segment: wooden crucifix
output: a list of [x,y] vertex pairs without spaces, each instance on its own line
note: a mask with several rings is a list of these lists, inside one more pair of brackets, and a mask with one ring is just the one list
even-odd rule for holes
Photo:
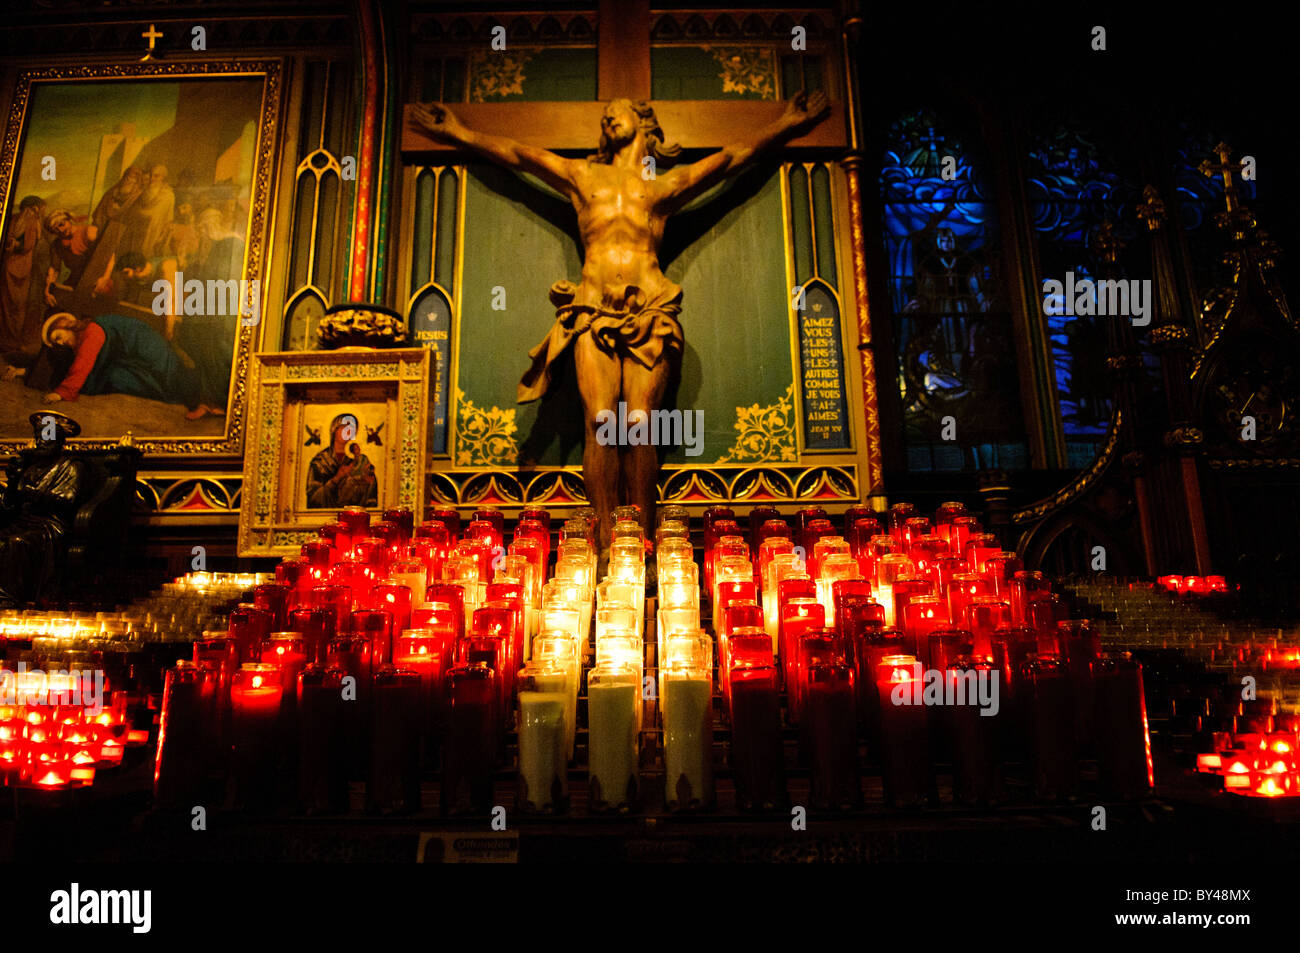
[[[603,557],[612,536],[611,512],[621,503],[636,504],[647,537],[653,536],[659,462],[656,448],[647,442],[619,448],[606,439],[610,415],[624,414],[629,427],[655,413],[680,361],[684,338],[680,322],[681,289],[663,275],[657,258],[667,218],[726,177],[737,173],[755,159],[784,146],[844,147],[844,116],[820,93],[797,93],[788,103],[687,101],[651,103],[629,96],[648,87],[648,28],[644,35],[645,71],[600,72],[601,91],[617,90],[607,104],[592,102],[407,105],[403,134],[403,154],[448,163],[465,154],[534,175],[572,202],[585,251],[581,281],[562,279],[550,288],[557,319],[548,337],[530,352],[531,364],[517,388],[520,403],[538,399],[546,391],[553,362],[572,347],[584,415],[583,481],[598,518],[598,537]],[[683,148],[718,149],[696,162],[676,167],[672,164]],[[584,158],[566,158],[553,150],[592,149],[596,152]]]

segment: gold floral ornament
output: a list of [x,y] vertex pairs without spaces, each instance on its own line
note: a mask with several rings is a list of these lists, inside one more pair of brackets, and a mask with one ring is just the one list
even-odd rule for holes
[[723,82],[723,93],[756,93],[761,100],[775,100],[775,63],[771,51],[753,48],[712,47],[710,51],[722,70],[719,76]]
[[328,350],[350,347],[391,348],[405,344],[407,337],[407,326],[398,313],[389,309],[371,305],[346,304],[329,309],[321,320],[317,331],[321,347]]
[[716,461],[741,463],[783,461],[796,461],[797,455],[793,405],[793,383],[777,402],[764,406],[754,404],[747,408],[737,407],[734,428],[739,434],[732,448]]
[[514,466],[517,462],[519,448],[514,436],[516,432],[515,410],[496,407],[482,408],[470,401],[457,386],[455,393],[456,405],[455,445],[457,466]]
[[469,64],[470,84],[469,102],[484,102],[499,100],[511,95],[523,95],[523,84],[526,79],[524,67],[534,54],[523,51],[503,51],[483,52],[472,53]]

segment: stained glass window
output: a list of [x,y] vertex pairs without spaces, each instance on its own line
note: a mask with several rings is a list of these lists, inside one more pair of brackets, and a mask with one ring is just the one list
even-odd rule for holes
[[904,116],[891,127],[881,175],[885,246],[889,264],[892,316],[907,468],[912,471],[970,471],[987,468],[1020,469],[1028,467],[1028,445],[1020,400],[1011,318],[1001,289],[998,227],[991,201],[964,142],[934,113],[925,109]]
[[[1131,249],[1137,236],[1135,209],[1140,193],[1133,183],[1115,171],[1114,164],[1087,127],[1068,121],[1049,124],[1031,138],[1029,161],[1029,193],[1039,253],[1040,281],[1059,281],[1066,287],[1097,279],[1095,257],[1089,246],[1104,221],[1112,222],[1120,239]],[[1069,468],[1088,466],[1108,431],[1111,414],[1110,383],[1105,364],[1108,348],[1107,320],[1131,320],[1131,316],[1109,316],[1070,313],[1074,308],[1055,307],[1048,314],[1040,298],[1038,311],[1047,332]]]

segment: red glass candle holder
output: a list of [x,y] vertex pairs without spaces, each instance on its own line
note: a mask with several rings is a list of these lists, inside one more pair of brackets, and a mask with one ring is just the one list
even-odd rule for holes
[[498,713],[498,678],[493,669],[483,662],[453,668],[448,674],[449,720],[442,785],[443,811],[447,814],[469,813],[487,815],[495,803],[492,788],[492,771],[500,744]]
[[927,710],[922,702],[921,666],[913,655],[883,657],[877,669],[876,680],[880,711],[880,752],[885,792],[888,802],[895,807],[917,806],[930,800],[933,781],[930,766]]
[[884,627],[884,608],[867,595],[848,594],[841,597],[836,616],[836,627],[840,649],[849,663],[856,666],[859,642],[868,627],[878,629]]
[[1021,666],[1015,700],[1032,766],[1034,790],[1037,798],[1050,801],[1065,799],[1074,795],[1078,782],[1078,770],[1074,740],[1074,716],[1068,677],[1059,660],[1031,654]]
[[984,715],[982,706],[976,703],[980,695],[979,680],[984,679],[987,697],[999,700],[997,680],[1000,673],[989,661],[966,655],[958,655],[950,659],[945,668],[945,696],[963,700],[963,704],[946,705],[943,714],[948,725],[951,741],[954,799],[961,803],[971,805],[987,805],[998,798],[999,774],[997,715]]
[[352,632],[367,641],[369,645],[368,652],[372,666],[376,671],[379,666],[392,662],[393,626],[393,614],[384,609],[376,610],[357,610],[352,615]]
[[[794,644],[796,660],[795,677],[787,690],[788,713],[792,723],[804,724],[804,706],[808,685],[809,672],[816,664],[842,660],[842,656],[837,651],[833,630],[823,628],[800,634]],[[808,757],[807,738],[801,733],[801,751],[806,762]]]
[[348,541],[347,545],[349,549],[368,534],[370,523],[370,512],[364,508],[353,506],[344,508],[338,515],[337,520],[344,528]]
[[897,546],[901,549],[905,543],[905,529],[906,521],[916,515],[916,507],[910,503],[903,502],[892,505],[888,511],[888,532],[894,539]]
[[1039,571],[1022,571],[1015,572],[1009,584],[1012,619],[1012,625],[1021,626],[1028,624],[1028,605],[1031,600],[1050,592],[1050,581]]
[[807,674],[804,704],[803,732],[811,773],[812,804],[816,810],[852,809],[861,805],[862,795],[858,757],[856,705],[854,675],[851,667],[839,661],[820,660],[811,664]]
[[199,668],[192,662],[182,660],[166,674],[160,717],[154,776],[154,796],[156,805],[166,811],[188,806],[200,801],[208,765],[206,757],[213,747],[212,716],[208,699],[215,690],[216,673]]
[[1009,603],[998,598],[976,597],[965,606],[965,615],[964,622],[974,639],[972,654],[979,658],[987,658],[993,654],[993,636],[997,629],[1011,626],[1011,612]]
[[275,796],[275,756],[283,694],[279,670],[273,666],[259,663],[245,663],[233,676],[231,687],[232,731],[232,760],[236,805],[255,811],[269,810],[273,805]]
[[825,627],[825,609],[814,598],[798,597],[787,602],[780,610],[778,636],[778,653],[787,692],[794,689],[797,666],[796,646],[800,637],[814,631],[819,631]]
[[1062,621],[1057,624],[1057,645],[1069,676],[1075,711],[1075,735],[1081,750],[1091,752],[1094,738],[1095,704],[1094,671],[1102,655],[1101,639],[1088,620],[1077,619]]
[[406,545],[412,537],[414,528],[414,512],[408,507],[392,507],[382,510],[382,521],[396,525],[398,532],[398,542],[402,545]]
[[[741,628],[763,628],[763,612],[756,602],[731,602],[722,609],[722,623],[720,636],[724,638],[728,637]],[[771,639],[767,636],[769,651],[771,647]]]
[[520,522],[527,521],[533,521],[539,523],[549,536],[551,528],[551,515],[547,509],[541,507],[529,506],[520,511],[519,518]]
[[912,596],[902,612],[903,631],[913,642],[915,649],[913,653],[926,665],[931,665],[930,650],[930,634],[949,625],[948,607],[946,601],[937,596],[924,594]]
[[419,766],[422,716],[420,675],[415,672],[385,667],[375,677],[373,684],[369,782],[367,786],[367,805],[372,812],[383,814],[403,814],[418,811],[420,807],[420,781]]
[[308,562],[312,568],[326,570],[331,566],[334,555],[334,550],[330,543],[322,539],[317,539],[304,542],[300,548],[301,554]]
[[932,630],[926,638],[926,663],[928,667],[940,672],[945,671],[957,657],[972,655],[973,637],[969,631],[948,626],[941,626]]
[[308,561],[300,556],[284,558],[275,570],[277,582],[286,585],[296,594],[308,588],[310,577],[308,573],[309,567]]
[[1015,573],[1023,570],[1023,562],[1016,553],[1003,551],[989,556],[984,560],[984,572],[993,580],[995,593],[999,598],[1010,600],[1009,592],[1010,580],[1014,578]]
[[770,522],[775,523],[789,532],[777,509],[771,506],[754,506],[748,515],[748,527],[747,538],[750,548],[750,556],[751,560],[757,560],[760,545],[763,540],[772,536],[774,531],[779,532],[778,528],[766,529],[766,525]]
[[869,751],[878,751],[880,746],[881,716],[881,702],[878,683],[881,665],[886,657],[905,655],[906,638],[901,631],[880,627],[877,623],[864,628],[857,635],[855,650],[857,661],[858,706],[859,717],[867,731]]
[[876,512],[868,506],[856,505],[847,508],[841,518],[842,533],[847,540],[858,520],[876,521]]
[[777,674],[773,665],[746,661],[732,666],[727,681],[731,703],[731,732],[730,762],[734,772],[738,808],[743,811],[783,810],[787,799],[781,738]]
[[435,606],[444,606],[450,608],[455,616],[457,638],[463,637],[466,631],[465,614],[465,591],[462,585],[454,583],[437,583],[430,584],[426,592],[426,601]]
[[[314,660],[308,657],[305,639],[300,633],[289,631],[272,633],[264,644],[260,660],[261,664],[273,666],[279,673],[280,684],[285,687],[296,686],[298,675],[308,662]],[[296,690],[287,690],[282,693],[282,704],[287,716],[291,717],[296,701]]]
[[1095,715],[1099,786],[1106,796],[1128,799],[1147,796],[1155,783],[1141,665],[1126,654],[1104,654],[1095,662]]
[[337,612],[332,609],[314,607],[291,610],[289,622],[292,630],[301,634],[304,640],[305,654],[308,660],[324,665],[326,660],[326,651],[328,643],[337,633]]
[[286,624],[292,591],[288,585],[280,583],[264,583],[254,587],[254,605],[271,613],[271,630],[276,631],[283,630]]
[[342,672],[313,664],[305,668],[297,678],[297,709],[299,713],[298,802],[300,810],[309,815],[346,813],[349,806],[348,776],[350,764],[343,728],[344,706]]
[[352,627],[350,623],[353,597],[353,590],[345,585],[328,584],[313,587],[310,594],[312,606],[330,611],[334,614],[334,632],[347,631]]
[[459,513],[453,508],[445,507],[434,508],[429,517],[429,522],[438,522],[444,526],[448,534],[448,544],[453,546],[459,541],[461,534],[461,521]]
[[409,588],[404,585],[383,583],[372,587],[369,594],[368,604],[370,608],[384,610],[392,615],[394,632],[400,632],[411,626],[413,596]]
[[240,662],[256,660],[262,643],[271,631],[272,615],[270,611],[251,605],[242,603],[229,613],[229,633],[231,638],[239,647]]

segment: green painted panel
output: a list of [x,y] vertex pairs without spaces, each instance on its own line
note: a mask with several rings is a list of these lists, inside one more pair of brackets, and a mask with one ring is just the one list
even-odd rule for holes
[[[702,455],[687,457],[681,447],[669,451],[668,462],[711,463],[726,455],[736,441],[737,408],[778,404],[793,383],[779,183],[774,166],[748,172],[708,201],[671,221],[660,254],[667,276],[684,288],[682,320],[686,341],[680,380],[668,395],[667,406],[703,412],[704,438]],[[560,361],[555,384],[544,400],[521,406],[515,404],[516,384],[528,364],[527,352],[545,337],[555,318],[546,293],[558,278],[578,279],[581,269],[574,214],[565,203],[493,167],[474,166],[468,176],[458,386],[473,409],[499,420],[493,409],[514,413],[515,438],[527,458],[546,465],[581,463],[581,411],[570,361]],[[505,288],[507,310],[492,310],[493,287]],[[456,410],[463,421],[468,404]]]
[[574,48],[540,49],[513,48],[503,51],[489,51],[472,55],[469,64],[469,102],[528,101],[580,101],[595,100],[597,92],[597,64],[595,48]]
[[442,171],[438,184],[437,236],[435,279],[444,289],[452,289],[454,278],[454,257],[457,226],[457,205],[459,198],[459,182],[458,175],[454,169],[448,168]]
[[651,97],[655,100],[680,99],[743,99],[776,100],[776,57],[771,50],[752,47],[658,47],[651,50]]

